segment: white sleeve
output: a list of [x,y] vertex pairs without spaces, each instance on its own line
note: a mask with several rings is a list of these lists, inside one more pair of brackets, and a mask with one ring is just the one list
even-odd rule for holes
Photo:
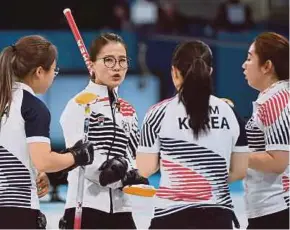
[[164,117],[165,113],[165,108],[167,107],[163,106],[165,107],[158,107],[160,108],[150,110],[146,115],[143,124],[142,123],[140,142],[139,141],[138,151],[136,152],[147,153],[155,153],[159,154],[160,148],[159,132],[161,128],[162,121]]
[[[62,128],[65,141],[66,147],[72,147],[78,140],[83,139],[84,133],[84,128],[85,112],[83,107],[74,102],[74,99],[71,99],[66,106],[62,114],[60,119],[60,123]],[[99,175],[100,171],[98,170],[101,164],[106,160],[106,156],[104,156],[98,153],[98,150],[94,150],[94,162],[90,165],[86,166],[85,174],[85,178],[86,178],[95,183],[99,183]]]
[[266,146],[266,151],[277,150],[285,151],[289,151],[289,104],[288,106],[289,98],[289,93],[284,91],[278,93],[259,106],[257,113],[257,118],[259,127],[263,130]]
[[138,125],[138,120],[137,113],[135,112],[132,118],[131,124],[130,135],[128,141],[127,149],[126,149],[128,156],[129,159],[128,162],[130,166],[128,169],[129,170],[136,167],[136,152],[138,145],[140,137],[140,133]]
[[69,101],[64,110],[62,113],[60,120],[60,124],[62,128],[64,138],[66,147],[71,147],[78,141],[83,138],[84,132],[84,108],[83,108],[73,101],[75,99],[73,99]]

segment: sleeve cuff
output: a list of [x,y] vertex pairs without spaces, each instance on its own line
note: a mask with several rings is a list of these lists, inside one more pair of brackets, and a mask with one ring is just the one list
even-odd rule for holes
[[32,136],[34,137],[30,137],[26,138],[27,143],[42,142],[50,144],[51,143],[49,138],[41,136]]
[[233,148],[233,152],[239,153],[240,151],[240,153],[251,152],[251,150],[247,147],[249,146],[236,146]]
[[289,151],[289,147],[290,147],[289,145],[267,145],[266,147],[266,151],[277,150],[285,151]]
[[159,152],[160,150],[156,148],[151,148],[140,146],[139,146],[137,150],[137,154],[140,153],[146,153],[159,154]]

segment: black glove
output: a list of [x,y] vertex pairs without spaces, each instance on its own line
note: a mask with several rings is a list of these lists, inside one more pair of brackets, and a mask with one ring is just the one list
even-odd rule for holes
[[106,161],[100,166],[99,170],[101,171],[99,177],[99,182],[101,186],[107,186],[107,185],[118,181],[124,178],[125,175],[128,169],[128,164],[124,157],[115,157]]
[[69,152],[71,152],[74,158],[76,167],[77,166],[83,166],[87,165],[92,164],[92,163],[94,159],[94,150],[93,145],[92,143],[88,141],[84,143],[82,143],[82,140],[79,140],[73,147],[69,148],[68,149]]
[[68,228],[67,223],[67,222],[64,217],[64,216],[60,219],[58,227],[60,228],[58,229],[68,229],[67,226]]
[[43,213],[39,211],[38,213],[37,222],[37,229],[46,229],[47,222],[46,217]]
[[76,142],[74,146],[61,151],[60,154],[64,154],[69,152],[73,155],[75,162],[73,165],[68,168],[63,170],[62,172],[65,173],[77,167],[78,166],[83,166],[88,165],[92,163],[94,158],[94,150],[93,145],[90,141],[83,143],[82,140],[80,140]]
[[129,171],[128,171],[122,181],[123,185],[123,187],[124,187],[128,185],[143,184],[149,185],[149,180],[147,178],[143,177],[139,174],[137,169],[133,169]]
[[[62,170],[61,172],[60,170],[61,176],[59,177],[64,177],[64,175],[65,175],[70,171],[76,168],[77,166],[78,165],[74,164],[73,165],[67,168]],[[62,150],[58,153],[63,154],[65,154],[71,151],[69,149],[71,148],[67,148]],[[79,140],[79,141],[75,143],[74,147],[80,147],[82,144],[82,140]]]

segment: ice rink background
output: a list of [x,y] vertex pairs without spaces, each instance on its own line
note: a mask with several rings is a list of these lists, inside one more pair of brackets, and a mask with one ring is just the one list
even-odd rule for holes
[[[47,195],[41,199],[41,211],[46,215],[47,221],[47,229],[58,229],[58,223],[64,212],[64,203],[54,203],[48,202],[50,197]],[[247,222],[245,214],[245,209],[243,197],[243,190],[242,183],[240,182],[236,182],[230,185],[233,202],[235,208],[235,212],[240,223],[241,227],[241,229],[245,229],[247,225]],[[61,185],[59,188],[61,198],[65,199],[66,195],[67,187],[66,185]],[[150,178],[150,183],[156,187],[158,186],[158,176],[153,176],[155,177]]]

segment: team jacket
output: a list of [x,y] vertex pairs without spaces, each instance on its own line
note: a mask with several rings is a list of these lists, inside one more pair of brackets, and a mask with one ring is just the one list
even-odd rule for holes
[[[84,117],[85,119],[84,107],[75,102],[75,97],[86,92],[92,93],[97,95],[97,99],[95,103],[91,105],[91,112],[89,122],[88,140],[94,143],[95,153],[94,160],[92,165],[86,166],[84,192],[83,207],[87,207],[107,212],[130,212],[131,210],[127,195],[117,188],[101,187],[98,182],[99,168],[103,162],[107,160],[107,154],[110,149],[110,158],[118,155],[125,156],[131,168],[135,163],[135,153],[139,139],[139,134],[137,117],[135,109],[129,103],[118,97],[116,89],[114,95],[114,100],[111,107],[109,99],[108,90],[106,86],[95,84],[91,80],[87,87],[77,95],[69,101],[61,116],[60,121],[63,131],[66,147],[72,147],[79,139],[83,138],[84,132]],[[79,167],[69,172],[68,179],[68,190],[65,208],[71,208],[76,206],[77,187],[78,181]]]
[[49,110],[41,100],[36,97],[33,91],[28,85],[21,83],[14,83],[13,88],[12,101],[8,117],[6,112],[1,120],[0,137],[0,208],[5,207],[14,207],[34,209],[39,209],[39,199],[38,199],[36,183],[37,171],[32,162],[28,148],[29,143],[41,142],[50,143],[49,134],[50,119],[51,119]]
[[[261,93],[253,104],[253,115],[247,123],[246,129],[249,147],[253,152],[252,155],[259,151],[280,150],[287,151],[289,155],[289,83],[285,81],[281,81],[274,84],[268,89]],[[244,181],[246,197],[246,210],[249,218],[254,218],[278,212],[288,208],[289,206],[289,167],[281,174],[260,172],[252,169],[248,169],[247,176]]]
[[208,133],[200,135],[198,139],[194,138],[192,130],[189,125],[188,118],[184,105],[180,102],[177,95],[156,105],[151,108],[146,115],[142,126],[140,142],[137,153],[144,153],[159,154],[160,158],[160,171],[161,173],[160,186],[156,194],[156,202],[155,217],[161,217],[190,207],[201,208],[216,207],[229,209],[233,208],[228,182],[228,175],[232,151],[239,153],[248,152],[245,130],[243,122],[236,116],[232,108],[225,101],[213,96],[210,97],[210,117]]

